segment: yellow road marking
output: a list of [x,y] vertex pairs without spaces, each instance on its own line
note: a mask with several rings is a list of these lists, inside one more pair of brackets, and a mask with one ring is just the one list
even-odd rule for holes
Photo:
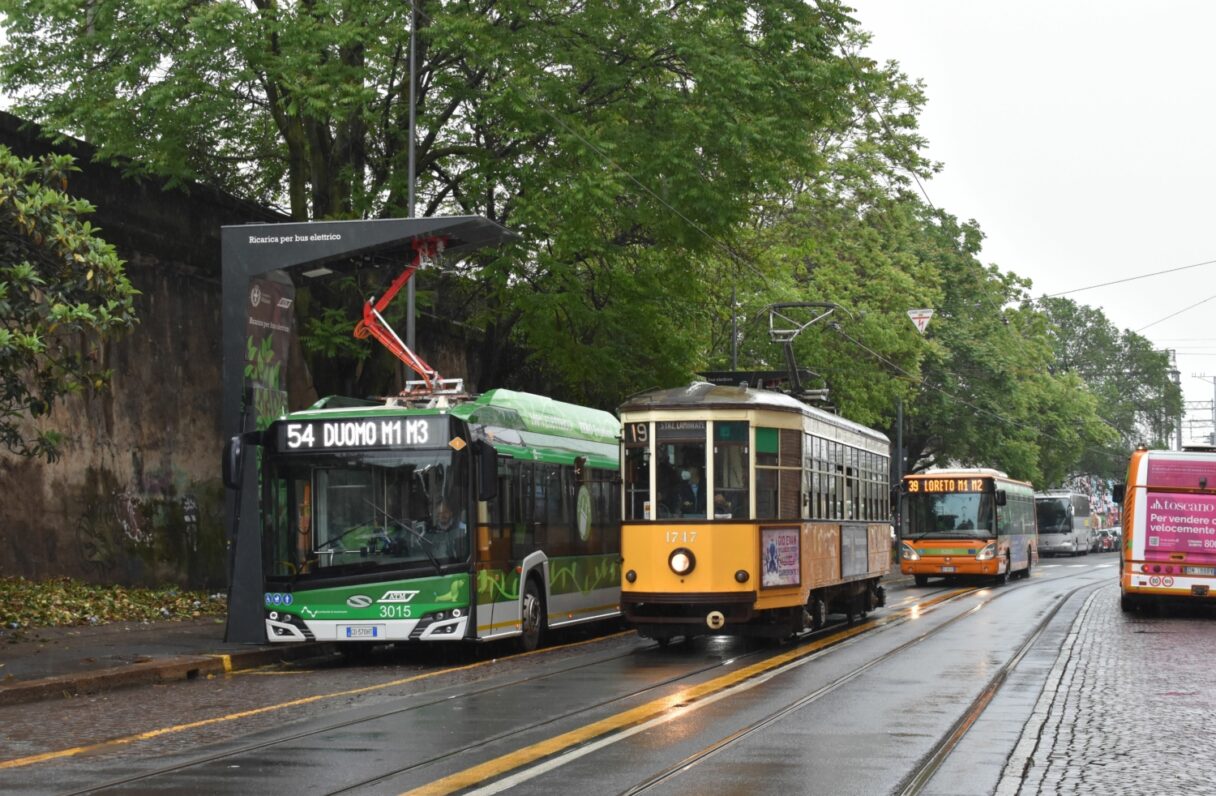
[[577,647],[625,635],[631,631],[622,632],[552,648],[537,650],[527,653],[520,653],[502,658],[424,673],[384,683],[327,694],[320,694],[188,723],[169,726],[90,744],[1,761],[0,770],[13,769],[153,739],[162,736],[265,714],[322,701],[361,695],[447,674],[480,668],[505,660],[535,655],[553,650]]
[[839,643],[861,633],[907,617],[975,589],[967,588],[954,590],[919,604],[912,609],[880,619],[868,621],[765,660],[650,702],[507,754],[408,791],[402,796],[441,796],[470,788],[542,759],[608,734],[651,720],[668,711],[698,701],[718,692]]

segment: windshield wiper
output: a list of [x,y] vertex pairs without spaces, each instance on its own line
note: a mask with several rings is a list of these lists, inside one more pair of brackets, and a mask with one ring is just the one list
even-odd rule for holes
[[440,563],[431,551],[433,543],[415,528],[412,522],[407,522],[394,517],[385,510],[365,498],[364,502],[380,513],[389,521],[407,531],[423,543],[422,550],[434,568],[437,575],[441,575],[442,571]]

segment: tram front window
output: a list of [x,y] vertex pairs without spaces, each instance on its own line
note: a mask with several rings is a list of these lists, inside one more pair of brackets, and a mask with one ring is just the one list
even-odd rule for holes
[[466,495],[463,457],[444,452],[413,452],[408,455],[371,453],[322,458],[285,458],[270,463],[264,516],[266,573],[272,576],[343,574],[382,569],[437,569],[443,565],[466,560],[470,546],[465,513]]
[[704,475],[705,443],[660,444],[660,466],[658,472],[658,518],[706,518],[708,499],[706,481]]
[[902,530],[904,538],[944,537],[993,538],[993,497],[991,493],[978,493],[910,494],[906,496]]

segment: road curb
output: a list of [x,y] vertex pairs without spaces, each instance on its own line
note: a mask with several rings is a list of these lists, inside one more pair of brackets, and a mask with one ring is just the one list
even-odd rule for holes
[[317,657],[329,651],[329,645],[310,644],[201,655],[180,656],[143,661],[125,665],[0,685],[0,707],[34,702],[54,698],[66,698],[132,686],[181,681],[253,668],[308,657]]

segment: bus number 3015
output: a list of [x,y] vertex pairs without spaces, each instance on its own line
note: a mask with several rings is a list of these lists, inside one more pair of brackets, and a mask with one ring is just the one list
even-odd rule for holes
[[697,531],[674,531],[668,530],[666,533],[666,543],[679,543],[688,544],[694,542],[697,535]]
[[408,618],[412,616],[411,611],[411,607],[407,605],[391,604],[379,605],[379,614],[380,618]]

